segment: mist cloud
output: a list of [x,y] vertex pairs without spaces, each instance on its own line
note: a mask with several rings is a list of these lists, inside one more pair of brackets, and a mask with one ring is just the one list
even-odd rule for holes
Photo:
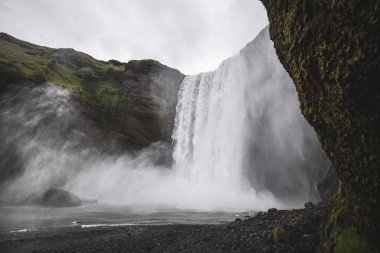
[[53,47],[69,47],[90,54],[96,58],[105,60],[114,59],[122,61],[151,58],[178,69],[186,74],[193,74],[204,71],[215,69],[222,60],[236,53],[255,37],[258,32],[268,23],[264,7],[259,1],[245,0],[159,0],[106,0],[59,0],[55,1],[45,0],[1,0],[0,5],[0,30],[16,37],[38,44]]

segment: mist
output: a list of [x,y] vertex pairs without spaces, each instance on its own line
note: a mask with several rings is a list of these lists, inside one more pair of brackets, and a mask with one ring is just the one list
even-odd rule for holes
[[[120,205],[136,205],[163,206],[190,209],[208,210],[223,209],[247,209],[253,206],[247,193],[245,197],[227,189],[223,189],[217,184],[213,185],[203,181],[193,184],[186,174],[170,168],[171,145],[167,143],[154,143],[149,147],[136,154],[127,153],[120,155],[108,155],[94,147],[92,142],[87,141],[89,137],[85,130],[89,128],[88,123],[78,111],[68,91],[50,83],[45,85],[28,88],[22,88],[15,86],[13,91],[1,98],[2,106],[0,111],[2,140],[6,145],[1,146],[13,145],[17,151],[17,160],[23,161],[21,165],[14,164],[9,170],[22,172],[3,184],[0,199],[3,204],[31,204],[48,189],[55,188],[60,188],[72,191],[85,199],[96,199],[101,203]],[[13,150],[3,149],[1,155],[5,158],[14,155]],[[276,203],[263,203],[256,202],[256,206],[261,209]]]
[[279,62],[269,37],[268,30],[264,29],[259,36],[237,55],[224,61],[217,70],[186,77],[180,88],[172,143],[157,142],[135,154],[126,152],[119,154],[105,151],[96,144],[89,132],[96,127],[82,115],[69,92],[52,83],[27,87],[13,86],[10,92],[1,97],[0,117],[1,123],[0,129],[2,166],[7,168],[9,179],[2,184],[0,199],[2,204],[20,204],[31,203],[48,189],[57,188],[69,190],[84,198],[96,199],[101,203],[136,206],[141,205],[153,205],[196,210],[264,210],[271,207],[286,208],[297,207],[308,201],[318,201],[318,195],[315,185],[328,169],[329,163],[313,131],[301,114],[294,85]]
[[[173,134],[176,168],[188,174],[190,178],[204,182],[216,182],[220,188],[235,192],[240,196],[251,194],[250,201],[256,200],[261,203],[276,201],[275,207],[284,202],[293,206],[299,206],[308,201],[318,202],[319,197],[316,187],[329,167],[329,161],[321,147],[313,130],[301,114],[295,88],[291,80],[279,62],[269,35],[267,27],[238,54],[224,61],[217,70],[186,77],[182,84],[179,94],[176,123]],[[265,198],[258,198],[257,194],[264,194]]]

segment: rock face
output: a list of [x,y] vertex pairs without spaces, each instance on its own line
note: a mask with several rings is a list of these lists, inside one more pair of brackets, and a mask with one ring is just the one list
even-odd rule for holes
[[156,61],[152,60],[131,61],[127,63],[123,63],[113,60],[107,62],[97,60],[86,54],[70,49],[53,49],[36,45],[16,39],[5,33],[0,33],[0,94],[7,91],[10,84],[28,85],[49,82],[56,83],[70,90],[79,103],[83,105],[84,111],[105,132],[110,133],[130,148],[138,148],[146,146],[153,142],[162,140],[170,141],[177,98],[177,94],[184,75],[178,71],[163,65]]
[[340,180],[339,192],[332,202],[333,208],[324,226],[325,249],[340,251],[348,237],[364,246],[361,252],[366,252],[365,237],[375,250],[380,248],[378,237],[380,230],[380,93],[380,48],[380,3],[375,1],[329,1],[325,0],[309,1],[284,1],[262,0],[267,10],[270,23],[270,33],[280,60],[296,85],[303,114],[316,131],[324,149],[335,167]]
[[329,171],[318,185],[317,188],[320,195],[322,201],[326,203],[328,203],[332,198],[338,191],[339,185],[339,179],[335,168],[331,167],[330,167]]
[[81,199],[76,195],[70,192],[64,190],[54,189],[50,189],[44,193],[41,203],[43,206],[52,207],[71,207],[80,206],[82,203]]

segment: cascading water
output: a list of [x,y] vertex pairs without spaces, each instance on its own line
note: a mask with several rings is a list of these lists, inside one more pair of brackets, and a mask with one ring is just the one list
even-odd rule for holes
[[294,86],[278,60],[266,29],[239,54],[223,62],[216,71],[185,77],[180,89],[173,138],[173,153],[174,163],[172,167],[157,165],[156,160],[168,150],[167,146],[157,143],[135,155],[109,155],[97,149],[86,133],[95,126],[86,126],[86,122],[70,103],[69,93],[51,84],[24,91],[9,97],[3,97],[0,113],[0,137],[7,147],[0,150],[1,160],[16,164],[22,174],[2,185],[0,200],[21,202],[33,195],[39,195],[51,187],[58,187],[72,191],[82,197],[95,198],[104,203],[127,205],[142,205],[163,204],[171,207],[204,210],[244,210],[251,209],[262,210],[271,207],[284,207],[295,206],[317,198],[315,185],[328,167],[328,161],[319,145],[314,133],[301,114]]
[[[188,177],[195,189],[204,188],[205,184],[209,188],[204,195],[214,191],[215,195],[210,199],[224,199],[225,203],[220,202],[228,207],[235,202],[240,202],[236,206],[247,206],[243,203],[253,203],[256,198],[255,193],[248,185],[248,181],[243,178],[244,148],[243,141],[245,137],[244,128],[244,109],[245,105],[244,98],[244,80],[236,74],[246,67],[239,56],[224,61],[216,71],[185,77],[179,92],[179,101],[177,107],[177,114],[173,136],[175,144],[173,154],[176,171]],[[266,192],[267,197],[271,199],[271,194]],[[232,196],[228,201],[227,196]]]
[[239,54],[223,62],[216,71],[186,77],[181,86],[174,132],[173,131],[175,169],[189,176],[191,180],[205,184],[216,184],[221,188],[226,188],[232,191],[263,193],[273,193],[278,199],[299,201],[316,200],[317,196],[315,186],[327,165],[327,160],[320,148],[312,129],[301,115],[294,85],[277,59],[273,45],[269,38],[269,33],[266,29]]

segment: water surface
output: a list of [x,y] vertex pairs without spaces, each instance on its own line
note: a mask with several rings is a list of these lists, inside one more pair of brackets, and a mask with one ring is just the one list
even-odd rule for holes
[[238,217],[242,218],[254,214],[249,212],[242,212],[210,211],[206,212],[202,211],[178,209],[166,206],[120,206],[100,204],[86,206],[65,208],[49,208],[32,206],[0,207],[0,233],[14,233],[63,227],[79,227],[86,228],[100,226],[117,226],[140,225],[157,225],[180,224],[221,224],[232,221]]

